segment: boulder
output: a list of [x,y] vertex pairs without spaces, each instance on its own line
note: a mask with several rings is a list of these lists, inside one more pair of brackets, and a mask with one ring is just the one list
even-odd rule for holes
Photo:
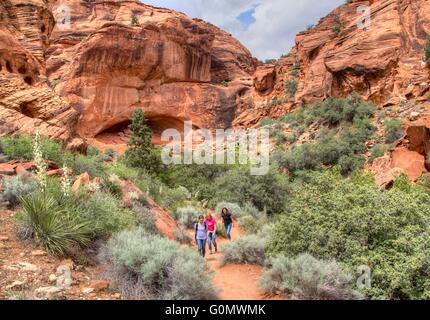
[[93,291],[98,292],[103,291],[109,288],[109,282],[104,280],[92,280],[90,284],[90,288],[94,289],[93,290]]
[[73,192],[77,192],[81,187],[85,187],[89,185],[90,181],[90,177],[88,173],[84,173],[76,177],[75,181],[72,186],[71,189]]
[[422,155],[414,151],[411,151],[405,148],[397,148],[392,154],[391,168],[399,168],[404,170],[411,180],[415,182],[420,177],[427,171],[425,165],[425,157]]
[[15,174],[15,165],[12,165],[8,163],[0,163],[0,174],[3,175],[8,175],[10,176]]
[[274,86],[276,77],[276,73],[275,68],[274,66],[262,66],[258,67],[254,75],[254,86],[255,90],[261,93],[267,93],[267,92],[272,90]]
[[63,289],[55,286],[51,286],[47,287],[41,287],[36,289],[34,293],[35,299],[40,300],[50,300],[55,299],[61,292],[62,294]]

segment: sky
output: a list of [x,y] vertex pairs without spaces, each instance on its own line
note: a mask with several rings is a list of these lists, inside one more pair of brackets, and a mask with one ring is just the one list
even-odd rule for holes
[[325,17],[331,10],[346,2],[343,0],[140,0],[144,3],[182,12],[193,18],[200,18],[210,22],[228,32],[241,41],[255,56],[261,60],[276,58],[289,52],[294,43],[295,35],[299,32],[305,30],[308,25],[317,24],[320,18]]

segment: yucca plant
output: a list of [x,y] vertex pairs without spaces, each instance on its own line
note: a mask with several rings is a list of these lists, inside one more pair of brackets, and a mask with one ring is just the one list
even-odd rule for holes
[[77,245],[83,246],[88,245],[91,239],[92,228],[88,223],[79,221],[75,218],[71,217],[64,209],[59,208],[54,199],[43,191],[38,193],[34,193],[22,199],[23,211],[24,216],[37,241],[46,248],[47,251],[55,255],[64,255],[72,246]]

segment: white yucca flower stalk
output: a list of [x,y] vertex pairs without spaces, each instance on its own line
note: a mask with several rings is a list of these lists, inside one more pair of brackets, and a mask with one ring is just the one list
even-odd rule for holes
[[61,184],[62,192],[65,197],[69,197],[70,196],[71,188],[72,181],[70,173],[70,169],[65,165],[63,165],[62,172],[63,172],[61,180]]
[[36,178],[43,192],[46,190],[47,182],[47,165],[43,158],[43,154],[41,148],[41,138],[39,130],[37,130],[34,138],[33,147],[33,152],[34,160],[36,167]]

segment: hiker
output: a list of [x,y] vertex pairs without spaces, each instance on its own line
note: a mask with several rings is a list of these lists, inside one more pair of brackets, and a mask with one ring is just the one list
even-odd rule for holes
[[203,257],[205,257],[205,251],[207,236],[207,225],[205,222],[204,216],[200,215],[198,219],[198,223],[196,223],[195,228],[195,238],[198,248],[199,254]]
[[210,254],[212,255],[212,244],[213,244],[215,251],[215,253],[217,253],[216,234],[216,223],[217,223],[215,219],[210,212],[209,212],[206,217],[205,223],[206,223],[208,231],[208,245]]
[[232,215],[228,208],[223,208],[221,214],[226,231],[228,239],[231,241],[231,229],[233,225]]

